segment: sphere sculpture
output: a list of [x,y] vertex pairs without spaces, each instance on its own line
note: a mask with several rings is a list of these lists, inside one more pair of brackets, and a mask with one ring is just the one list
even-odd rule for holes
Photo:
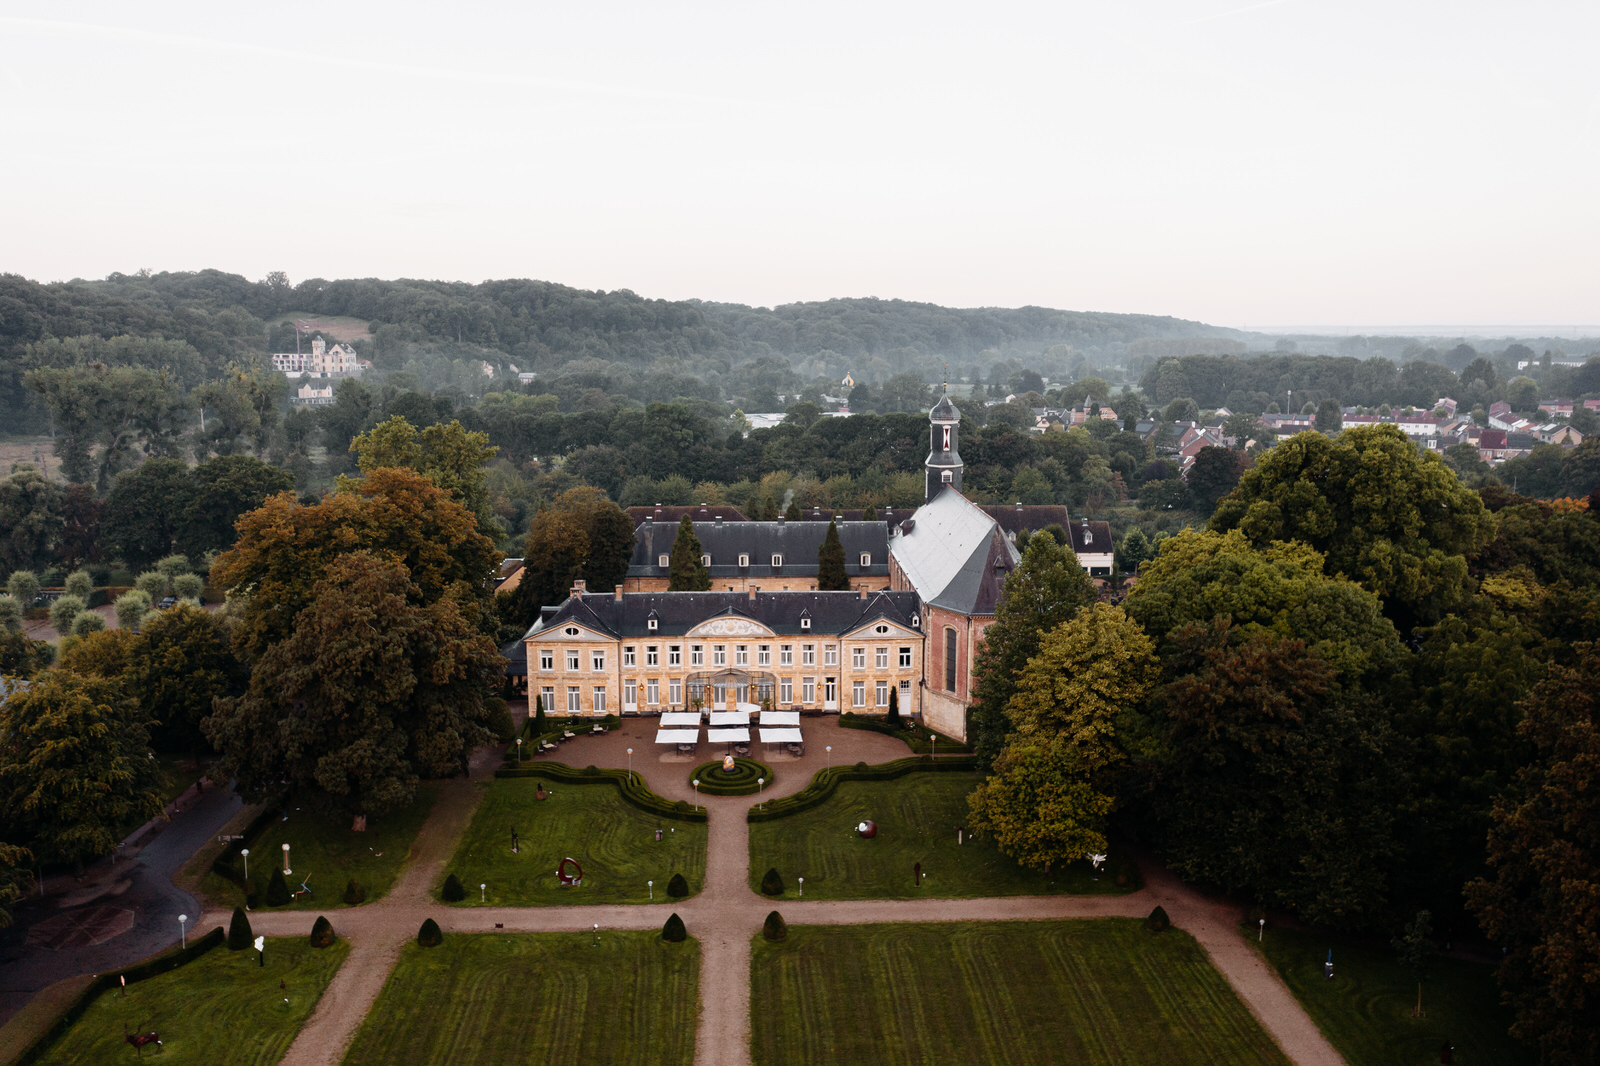
[[859,836],[863,839],[873,839],[877,834],[877,827],[874,821],[870,820],[865,820],[857,825],[856,830]]

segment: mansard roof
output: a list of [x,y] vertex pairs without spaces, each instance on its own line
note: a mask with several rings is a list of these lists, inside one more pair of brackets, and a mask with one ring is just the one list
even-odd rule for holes
[[[682,636],[703,623],[719,617],[745,619],[780,636],[838,636],[880,619],[911,630],[920,628],[920,599],[914,591],[884,591],[870,592],[670,592],[648,593],[587,593],[571,596],[561,604],[546,607],[523,639],[532,639],[571,623],[620,639]],[[809,626],[802,629],[802,619],[809,619]],[[648,623],[653,619],[657,625],[652,631]]]
[[[710,571],[712,580],[740,577],[815,578],[818,572],[818,553],[827,533],[825,522],[779,522],[693,522],[703,553],[711,556]],[[862,522],[839,522],[839,536],[845,551],[845,570],[848,577],[888,576],[888,527],[884,521]],[[644,522],[636,529],[635,546],[627,577],[668,577],[670,566],[660,566],[660,556],[669,556],[679,527],[675,522]],[[859,560],[864,553],[870,556],[869,565],[863,567]],[[783,557],[780,567],[771,564],[774,555]],[[738,565],[741,554],[749,557],[745,566]]]

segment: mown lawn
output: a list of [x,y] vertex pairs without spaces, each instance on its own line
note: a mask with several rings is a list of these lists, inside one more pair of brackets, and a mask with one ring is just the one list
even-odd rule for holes
[[[415,837],[431,811],[440,791],[437,784],[421,784],[415,801],[408,809],[370,820],[366,832],[353,832],[350,817],[320,814],[290,806],[288,820],[272,822],[250,848],[249,873],[264,897],[273,866],[282,868],[282,844],[289,843],[292,874],[286,879],[291,891],[297,891],[306,879],[314,895],[275,909],[324,911],[345,906],[342,900],[347,880],[354,879],[367,888],[367,903],[381,897],[389,890],[406,860]],[[244,904],[244,893],[236,884],[209,871],[200,885],[202,892],[219,906],[230,907]]]
[[[1418,990],[1409,972],[1400,966],[1392,948],[1328,935],[1268,928],[1260,947],[1324,1034],[1352,1066],[1411,1066],[1439,1062],[1440,1045],[1447,1039],[1456,1047],[1453,1060],[1459,1066],[1535,1064],[1538,1053],[1512,1040],[1507,1034],[1512,1018],[1510,1010],[1500,1005],[1492,965],[1442,958],[1431,960],[1431,975],[1423,989],[1424,1018],[1411,1017]],[[1333,948],[1334,978],[1328,981],[1322,973],[1329,948]]]
[[[656,904],[667,903],[666,885],[674,873],[683,873],[692,896],[704,885],[707,825],[661,820],[624,802],[612,784],[545,783],[547,799],[536,800],[537,778],[507,778],[491,782],[445,873],[455,873],[469,891],[461,906],[495,905],[530,906],[590,904],[645,903],[651,899],[651,879]],[[578,860],[583,872],[583,885],[563,890],[555,876],[558,865],[565,856]],[[518,833],[519,853],[512,853],[512,831]],[[658,827],[664,832],[660,843],[653,838]],[[487,883],[486,899],[478,885]]]
[[1286,1059],[1190,936],[1176,929],[1151,935],[1136,918],[1087,921],[898,924],[853,926],[790,926],[786,942],[754,941],[752,976],[752,1061],[760,1066],[809,1066],[816,1063],[880,1064],[976,1063],[1024,1066],[1094,1066],[1214,1064],[1287,1066]]
[[442,945],[427,950],[409,943],[344,1060],[345,1066],[390,1066],[395,1063],[499,1066],[504,1063],[689,1065],[693,1062],[698,998],[699,947],[695,940],[667,944],[657,932],[601,932],[597,947],[593,935],[584,933],[446,935]]
[[127,987],[125,994],[103,993],[82,1017],[38,1062],[43,1066],[75,1066],[79,1064],[133,1061],[138,1057],[123,1037],[129,1031],[157,1031],[163,1043],[161,1049],[147,1048],[145,1057],[168,1066],[229,1064],[271,1066],[283,1057],[349,950],[344,941],[322,950],[311,948],[306,938],[268,938],[262,967],[256,950],[233,952],[222,946],[179,968]]
[[[1098,881],[1087,859],[1053,870],[1050,875],[1023,869],[990,843],[974,840],[969,833],[958,846],[957,829],[967,824],[966,797],[981,780],[976,773],[913,773],[887,782],[842,782],[831,800],[820,807],[777,820],[750,824],[750,885],[755,891],[768,868],[778,869],[790,899],[800,895],[797,877],[804,877],[805,899],[898,899],[922,897],[966,898],[1060,893],[1111,894],[1134,890],[1141,884],[1135,863],[1112,850]],[[854,828],[865,819],[878,825],[878,835],[869,841],[859,838]],[[914,866],[920,862],[924,876],[920,888],[914,884]],[[1117,885],[1119,873],[1127,883]]]

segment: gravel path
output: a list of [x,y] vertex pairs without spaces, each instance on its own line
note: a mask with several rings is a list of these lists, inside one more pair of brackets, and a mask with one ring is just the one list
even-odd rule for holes
[[[330,1066],[341,1059],[406,943],[429,916],[447,932],[536,932],[659,928],[675,909],[701,947],[700,1009],[695,1066],[742,1066],[749,1061],[751,940],[775,903],[750,892],[746,813],[759,797],[702,799],[710,812],[706,886],[697,896],[671,904],[529,908],[451,908],[433,901],[431,891],[498,763],[499,751],[485,748],[474,760],[471,777],[450,781],[418,837],[407,866],[389,896],[370,905],[328,913],[338,933],[349,940],[352,951],[284,1060],[285,1066]],[[1337,1066],[1343,1062],[1278,977],[1238,931],[1238,906],[1205,897],[1153,863],[1144,863],[1145,888],[1128,895],[810,902],[786,897],[778,905],[789,924],[861,924],[887,922],[1143,917],[1159,903],[1177,926],[1194,936],[1240,997],[1294,1063],[1304,1066]],[[577,739],[578,752],[556,752],[555,759],[575,765],[628,766],[627,747],[635,748],[632,765],[660,795],[696,799],[682,779],[696,762],[657,755],[650,746],[655,723],[632,721],[612,736]],[[797,792],[825,762],[816,753],[829,743],[855,760],[874,762],[905,756],[901,743],[876,734],[838,729],[835,719],[808,728],[808,752],[801,760],[771,760],[779,782],[766,798]],[[315,914],[259,911],[250,916],[255,933],[273,936],[308,936]],[[207,912],[204,927],[228,922],[226,912]]]

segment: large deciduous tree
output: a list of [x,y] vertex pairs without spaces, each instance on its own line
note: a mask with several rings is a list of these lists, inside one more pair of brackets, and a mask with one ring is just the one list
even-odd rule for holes
[[119,475],[107,501],[106,517],[101,532],[103,540],[134,571],[144,570],[172,552],[193,492],[193,485],[187,465],[180,459],[157,458]]
[[22,466],[0,480],[0,579],[16,570],[44,570],[56,559],[63,528],[64,489],[59,484],[49,480],[31,467]]
[[1557,1065],[1593,1063],[1600,1054],[1600,903],[1600,790],[1594,786],[1600,761],[1600,722],[1595,693],[1600,690],[1600,648],[1584,643],[1574,666],[1553,665],[1522,705],[1524,716],[1518,730],[1536,751],[1532,762],[1519,771],[1513,788],[1495,804],[1488,844],[1492,876],[1470,884],[1467,895],[1487,934],[1507,951],[1498,974],[1502,990],[1517,1012],[1511,1033],[1540,1047],[1544,1060]]
[[6,812],[10,832],[20,832],[28,846],[44,861],[70,862],[80,868],[85,861],[109,853],[122,834],[160,811],[161,803],[153,789],[157,769],[149,751],[146,719],[114,682],[51,669],[35,676],[27,688],[13,692],[0,703],[0,735],[7,739],[0,751],[0,805]]
[[309,603],[296,617],[292,634],[270,645],[254,666],[247,694],[237,699],[219,699],[203,727],[247,799],[261,800],[286,784],[308,802],[352,813],[380,815],[411,803],[419,779],[464,771],[471,748],[491,739],[486,699],[504,667],[493,641],[480,632],[452,593],[427,602],[401,562],[363,551],[333,558],[309,592]]
[[1418,450],[1397,427],[1382,425],[1347,429],[1336,439],[1305,432],[1267,452],[1216,509],[1210,527],[1220,531],[1239,529],[1257,546],[1294,539],[1308,543],[1326,556],[1326,571],[1355,580],[1384,600],[1386,612],[1404,632],[1459,608],[1468,596],[1466,555],[1473,553],[1493,535],[1480,498],[1465,488],[1436,455]]
[[359,467],[364,474],[382,467],[404,467],[418,471],[450,494],[478,518],[480,531],[492,535],[486,465],[498,454],[499,448],[489,445],[487,433],[466,431],[458,421],[429,424],[420,430],[402,417],[394,416],[353,440],[349,449],[357,454]]
[[293,490],[296,482],[293,475],[250,456],[225,454],[199,464],[191,473],[192,491],[182,515],[176,538],[179,550],[197,561],[209,552],[225,550],[235,542],[235,522],[239,516],[261,506],[265,500],[276,493]]
[[1069,546],[1057,542],[1050,534],[1040,531],[1029,538],[1018,567],[1008,576],[996,613],[996,621],[986,629],[974,664],[975,698],[969,712],[968,733],[984,766],[990,765],[998,755],[1012,726],[1004,713],[1027,661],[1038,653],[1043,635],[1072,618],[1081,608],[1095,600],[1094,586]]
[[501,598],[500,613],[505,620],[525,628],[537,617],[541,607],[560,602],[578,579],[583,579],[592,590],[605,591],[623,583],[633,549],[633,527],[628,515],[596,488],[583,486],[565,492],[534,514],[523,548],[524,573],[515,591]]
[[1097,791],[1078,764],[1061,746],[1040,742],[1027,742],[1007,747],[995,763],[994,773],[969,796],[972,829],[995,840],[999,850],[1021,865],[1050,871],[1051,866],[1106,851],[1105,822],[1114,805],[1114,798]]
[[234,547],[215,560],[210,581],[229,591],[238,606],[235,642],[247,656],[258,656],[294,632],[297,614],[312,601],[312,588],[340,555],[362,550],[403,564],[415,588],[414,601],[427,605],[451,593],[461,611],[478,616],[480,599],[501,558],[490,541],[477,530],[475,517],[420,473],[384,467],[357,481],[350,482],[314,506],[301,505],[287,494],[276,495],[238,520],[239,537]]
[[153,746],[162,751],[198,753],[207,746],[200,723],[212,713],[214,700],[240,695],[245,689],[249,674],[233,653],[225,628],[216,616],[196,606],[180,603],[142,626],[141,638],[134,647],[128,678],[130,689],[151,718],[159,721],[152,731]]

